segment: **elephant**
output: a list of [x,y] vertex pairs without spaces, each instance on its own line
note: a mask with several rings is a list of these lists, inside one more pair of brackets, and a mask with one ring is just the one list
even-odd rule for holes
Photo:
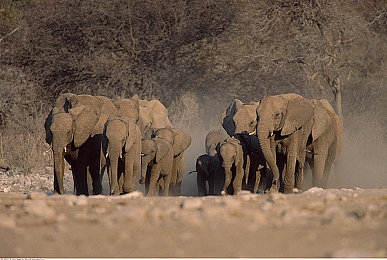
[[259,105],[259,102],[253,101],[247,104],[244,103],[238,99],[234,99],[230,105],[222,114],[221,119],[223,127],[230,136],[232,136],[237,133],[241,133],[242,131],[246,131],[250,134],[254,134],[256,129],[257,121],[256,110]]
[[168,197],[169,191],[169,187],[172,175],[173,159],[173,149],[171,144],[166,140],[160,137],[156,137],[149,139],[142,140],[141,149],[141,175],[140,184],[145,184],[146,196],[153,196],[158,195],[159,186],[162,182],[163,190],[163,195]]
[[[223,187],[224,181],[224,175],[223,170],[221,166],[219,157],[216,155],[202,154],[197,158],[196,163],[197,182],[198,194],[200,196],[215,195],[219,195]],[[209,188],[207,192],[206,182],[208,182],[208,186]]]
[[266,160],[262,152],[258,139],[255,135],[251,135],[246,131],[241,132],[243,133],[238,133],[233,136],[239,140],[242,146],[243,154],[244,165],[245,175],[245,183],[246,189],[254,193],[264,194],[264,192],[270,188],[272,181],[273,176],[270,170],[266,166]]
[[[228,137],[227,139],[221,142],[218,146],[218,152],[224,172],[225,179],[223,188],[221,192],[222,195],[231,194],[236,195],[242,188],[242,181],[245,176],[243,154],[243,150],[239,140],[234,137]],[[230,185],[232,181],[232,188]]]
[[166,107],[157,99],[149,100],[138,100],[139,106],[139,119],[138,124],[143,135],[146,139],[150,136],[146,137],[146,136],[152,128],[163,128],[168,127],[172,128],[173,127],[169,119],[168,115],[168,111]]
[[222,141],[223,141],[229,137],[230,137],[227,133],[223,128],[219,128],[217,129],[213,129],[208,132],[205,139],[205,145],[206,153],[209,155],[216,155],[217,153],[216,146]]
[[123,98],[115,100],[113,100],[113,104],[114,104],[118,112],[117,111],[117,116],[121,116],[128,117],[134,122],[137,124],[139,123],[139,116],[140,112],[139,103],[139,98],[136,94],[135,96],[129,99],[130,98]]
[[268,96],[263,97],[256,111],[258,120],[256,131],[257,136],[268,165],[274,176],[272,186],[270,190],[274,192],[280,191],[286,193],[292,193],[295,187],[302,191],[303,179],[303,170],[305,162],[307,140],[311,131],[314,112],[314,109],[309,100],[297,94],[290,93],[287,94]]
[[180,129],[176,128],[164,127],[166,128],[153,129],[153,133],[152,136],[157,136],[166,140],[172,145],[173,151],[173,165],[170,186],[169,185],[170,191],[171,195],[181,196],[181,185],[184,173],[186,169],[185,160],[185,150],[191,145],[192,139],[190,135]]
[[[118,195],[122,192],[127,193],[134,191],[134,188],[136,176],[141,167],[141,143],[142,135],[139,128],[131,118],[123,116],[110,116],[105,124],[104,137],[104,143],[103,148],[105,156],[107,160],[110,189],[110,194]],[[118,180],[121,176],[122,181],[120,181],[120,186]]]
[[64,93],[59,96],[45,121],[46,142],[52,146],[54,161],[54,191],[60,194],[64,194],[63,180],[64,172],[64,158],[71,166],[73,174],[75,191],[77,195],[83,194],[89,195],[87,183],[87,167],[93,180],[93,194],[99,194],[102,192],[101,175],[103,168],[106,163],[102,154],[102,139],[104,125],[109,115],[117,112],[116,108],[110,100],[105,97],[100,96],[80,95],[69,93]]
[[311,101],[315,112],[313,118],[312,130],[308,139],[307,148],[306,160],[311,167],[313,175],[313,186],[324,188],[326,188],[331,167],[337,157],[341,157],[343,134],[343,126],[341,120],[327,100],[325,99],[320,100],[312,99]]

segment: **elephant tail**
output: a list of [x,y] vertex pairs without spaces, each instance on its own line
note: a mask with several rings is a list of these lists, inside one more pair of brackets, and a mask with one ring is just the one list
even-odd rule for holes
[[196,170],[192,170],[194,171],[190,171],[190,172],[186,174],[189,175],[193,173],[197,173],[197,171]]

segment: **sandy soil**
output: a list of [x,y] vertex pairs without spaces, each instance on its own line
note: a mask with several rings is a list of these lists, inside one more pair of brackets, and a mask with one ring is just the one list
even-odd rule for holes
[[302,193],[289,195],[277,194],[256,195],[248,193],[243,193],[236,196],[214,197],[196,197],[192,196],[170,197],[145,197],[138,191],[119,197],[101,195],[87,197],[68,194],[61,196],[43,192],[33,191],[28,193],[16,192],[0,192],[0,257],[332,257],[387,257],[387,188],[373,189],[325,189],[312,188]]

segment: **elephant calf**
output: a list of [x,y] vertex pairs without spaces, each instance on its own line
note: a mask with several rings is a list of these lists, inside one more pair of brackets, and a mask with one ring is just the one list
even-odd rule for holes
[[[198,194],[200,196],[215,195],[219,195],[224,182],[224,175],[222,174],[220,161],[217,155],[213,155],[203,154],[198,157],[196,163],[197,180]],[[208,192],[207,189],[207,181],[208,183]]]

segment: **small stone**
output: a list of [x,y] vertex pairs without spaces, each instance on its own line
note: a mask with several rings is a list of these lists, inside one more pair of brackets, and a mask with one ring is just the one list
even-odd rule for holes
[[29,199],[45,199],[47,197],[46,193],[42,192],[33,191],[29,193],[27,197]]
[[194,198],[190,199],[187,199],[181,204],[181,208],[184,209],[194,210],[198,210],[202,208],[202,200],[199,198]]

